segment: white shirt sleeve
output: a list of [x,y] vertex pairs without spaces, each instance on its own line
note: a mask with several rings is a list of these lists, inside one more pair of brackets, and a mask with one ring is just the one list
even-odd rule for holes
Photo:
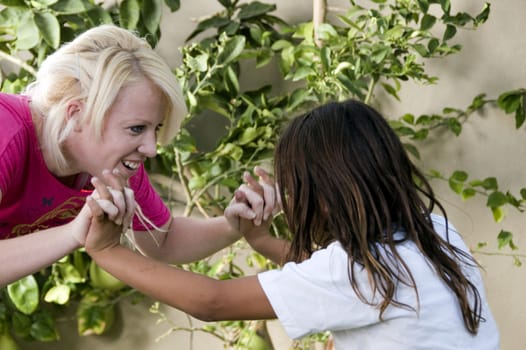
[[[338,243],[333,243],[326,248],[316,251],[311,258],[301,263],[287,263],[282,270],[273,270],[258,274],[259,281],[280,321],[289,336],[294,339],[323,331],[356,328],[378,322],[378,309],[364,303],[359,300],[351,286],[347,268],[348,264],[347,255]],[[363,274],[357,274],[361,285],[368,286],[367,277]],[[369,288],[363,291],[370,298]]]

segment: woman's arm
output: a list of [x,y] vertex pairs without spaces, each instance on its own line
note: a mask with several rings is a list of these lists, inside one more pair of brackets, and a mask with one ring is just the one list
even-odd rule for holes
[[168,232],[163,232],[152,230],[151,233],[144,231],[133,233],[133,238],[140,252],[147,256],[167,263],[178,264],[187,263],[202,259],[230,245],[236,241],[241,237],[240,233],[233,229],[224,216],[220,217],[206,219],[183,217],[173,217],[163,228]]
[[81,246],[81,244],[74,233],[81,232],[86,232],[90,222],[89,209],[83,208],[78,216],[70,223],[57,227],[47,229],[10,239],[0,240],[0,287],[4,286],[48,266]]

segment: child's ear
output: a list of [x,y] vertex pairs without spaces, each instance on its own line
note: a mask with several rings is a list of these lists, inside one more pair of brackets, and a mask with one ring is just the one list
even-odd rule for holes
[[81,125],[80,118],[81,118],[84,106],[82,102],[77,100],[73,100],[68,103],[66,110],[67,115],[66,116],[68,123],[72,122],[75,126],[73,131],[80,131],[81,129]]

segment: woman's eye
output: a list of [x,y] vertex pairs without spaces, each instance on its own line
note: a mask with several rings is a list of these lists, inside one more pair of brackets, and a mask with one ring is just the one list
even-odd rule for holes
[[136,125],[138,126],[134,126],[130,127],[130,130],[134,133],[138,134],[142,132],[145,128],[145,126],[141,125]]

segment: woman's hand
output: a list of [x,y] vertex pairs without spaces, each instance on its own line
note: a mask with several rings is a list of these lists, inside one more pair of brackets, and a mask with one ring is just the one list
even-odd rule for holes
[[[94,193],[94,199],[98,200],[101,207],[106,213],[112,221],[113,221],[118,225],[122,225],[125,232],[130,227],[136,207],[136,203],[134,198],[134,194],[132,190],[126,186],[126,180],[116,168],[112,173],[107,170],[103,171],[104,183],[103,183],[97,178],[92,178],[92,183],[96,190]],[[98,198],[96,195],[98,192]]]
[[90,179],[95,189],[89,198],[96,201],[96,207],[93,202],[91,204],[94,210],[90,210],[89,202],[85,205],[72,223],[72,232],[75,239],[80,245],[84,245],[91,220],[93,211],[98,209],[102,210],[109,220],[114,222],[116,226],[121,226],[123,232],[130,228],[136,206],[133,192],[130,188],[126,187],[126,181],[117,170],[110,172],[106,170],[103,173],[104,181],[95,177]]

